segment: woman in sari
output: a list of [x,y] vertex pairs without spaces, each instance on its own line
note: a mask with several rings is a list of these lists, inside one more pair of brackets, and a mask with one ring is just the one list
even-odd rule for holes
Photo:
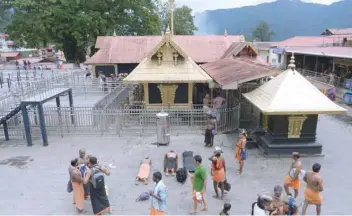
[[84,195],[83,180],[80,172],[77,168],[78,162],[78,158],[71,160],[71,165],[69,168],[69,173],[71,181],[73,192],[73,203],[76,207],[76,208],[79,213],[83,213],[84,209]]
[[240,138],[236,144],[235,153],[235,158],[236,160],[239,164],[239,168],[237,174],[237,175],[241,175],[243,170],[244,161],[242,157],[241,159],[241,152],[244,152],[246,149],[247,134],[245,130],[243,130],[240,136]]
[[214,157],[212,159],[212,165],[211,174],[213,179],[213,183],[214,189],[216,194],[212,197],[217,198],[219,198],[218,188],[219,183],[221,183],[221,196],[220,198],[223,199],[224,193],[224,183],[226,178],[225,175],[225,162],[223,158],[222,159],[221,154],[220,152],[216,152]]
[[[111,213],[111,209],[105,187],[105,182],[104,175],[110,175],[110,171],[105,168],[100,166],[96,157],[91,156],[90,155],[88,163],[88,167],[91,168],[87,170],[86,175],[84,179],[84,183],[89,183],[90,185],[90,197],[94,215],[101,215],[105,213],[103,212],[109,211],[107,212]],[[99,177],[99,182],[97,181],[98,179]],[[95,178],[93,177],[96,176]]]

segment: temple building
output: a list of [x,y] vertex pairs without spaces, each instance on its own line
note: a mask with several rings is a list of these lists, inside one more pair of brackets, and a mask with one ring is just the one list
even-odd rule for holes
[[288,69],[273,79],[259,87],[251,92],[244,94],[244,97],[251,103],[261,111],[261,127],[268,131],[265,135],[257,137],[258,146],[266,155],[277,154],[290,154],[296,150],[303,154],[322,154],[322,146],[316,140],[316,133],[318,118],[318,114],[344,114],[346,110],[334,103],[305,78],[300,73],[296,71],[295,66],[294,56],[292,56]]
[[212,81],[212,78],[185,53],[174,41],[169,28],[168,28],[164,37],[140,63],[123,81],[127,83],[134,83],[143,84],[144,100],[146,108],[155,108],[175,106],[175,105],[180,108],[192,108],[193,100],[193,85],[196,84],[208,83]]

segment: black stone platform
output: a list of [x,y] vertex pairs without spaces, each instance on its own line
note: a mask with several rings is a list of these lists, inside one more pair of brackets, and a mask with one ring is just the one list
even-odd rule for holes
[[300,154],[311,155],[318,155],[322,154],[322,145],[317,142],[281,142],[283,143],[276,142],[274,143],[272,142],[270,134],[267,134],[263,136],[257,136],[256,139],[257,143],[257,147],[261,150],[264,155],[269,155],[267,156],[276,155],[291,155],[293,151],[294,152],[299,152]]

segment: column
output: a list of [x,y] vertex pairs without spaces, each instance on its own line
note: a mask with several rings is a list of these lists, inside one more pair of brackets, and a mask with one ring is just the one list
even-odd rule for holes
[[21,105],[21,109],[23,121],[25,133],[26,136],[27,146],[32,146],[32,139],[30,129],[30,124],[29,119],[28,112],[26,104],[22,103]]
[[56,102],[58,114],[59,119],[61,119],[61,108],[60,101],[60,97],[58,97],[60,96],[56,97]]
[[3,124],[4,134],[6,142],[7,141],[9,140],[8,125],[6,121],[4,121]]
[[318,56],[316,56],[315,70],[315,72],[317,72],[318,66]]
[[302,70],[304,70],[305,69],[306,57],[307,56],[303,55],[303,63]]
[[46,128],[45,119],[44,113],[43,104],[39,104],[38,107],[38,111],[40,126],[42,137],[43,142],[43,146],[48,146],[48,141]]
[[72,89],[70,89],[68,93],[69,101],[70,110],[71,120],[71,124],[75,124],[74,118],[73,107],[73,102]]
[[194,107],[191,107],[191,106],[193,102],[193,83],[188,83],[188,103],[192,109]]

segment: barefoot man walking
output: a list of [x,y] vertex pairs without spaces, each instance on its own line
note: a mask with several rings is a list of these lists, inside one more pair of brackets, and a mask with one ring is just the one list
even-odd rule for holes
[[293,190],[294,188],[294,198],[297,198],[300,185],[299,175],[302,169],[302,164],[300,160],[300,154],[297,152],[293,152],[292,155],[292,164],[289,171],[287,176],[285,178],[284,186],[286,194],[289,195],[291,195],[289,188],[290,186]]
[[207,182],[207,173],[204,167],[201,163],[202,163],[202,159],[200,155],[195,155],[194,158],[197,167],[193,175],[188,172],[188,173],[191,178],[193,188],[192,191],[192,197],[194,204],[193,210],[188,213],[193,214],[194,214],[200,211],[197,208],[198,204],[202,204],[203,202],[203,206],[202,211],[207,211],[207,205],[205,197],[205,193]]
[[302,215],[305,215],[308,205],[316,205],[316,209],[317,215],[320,215],[321,211],[322,199],[319,193],[323,191],[323,181],[320,175],[318,174],[320,170],[321,166],[319,163],[315,163],[312,168],[312,171],[306,174],[303,180],[307,183],[305,191],[305,199],[302,211]]

